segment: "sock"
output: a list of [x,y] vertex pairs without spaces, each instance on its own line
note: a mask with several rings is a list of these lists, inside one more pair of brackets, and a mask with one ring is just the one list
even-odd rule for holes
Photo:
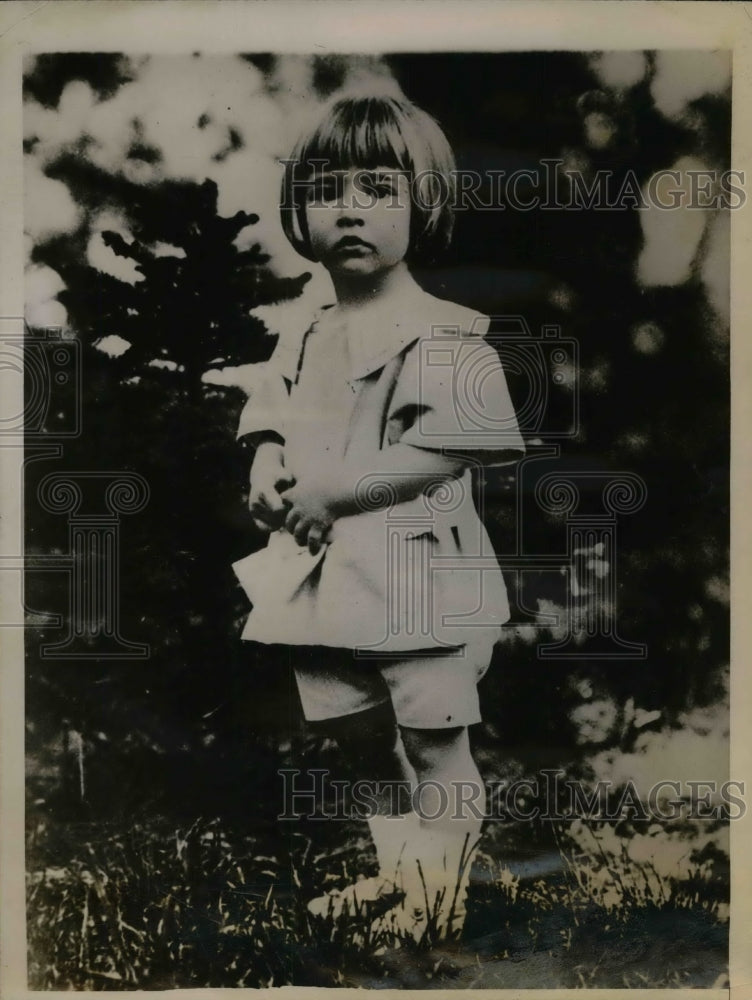
[[421,822],[403,864],[403,884],[406,894],[405,906],[415,913],[422,912],[424,922],[432,920],[441,937],[458,933],[464,922],[466,910],[466,898],[472,860],[479,837],[481,822],[474,820],[457,820],[450,826]]
[[420,829],[420,820],[416,813],[410,812],[399,816],[374,815],[368,819],[369,830],[374,843],[381,876],[392,882],[399,882],[401,873],[405,867],[407,848],[413,842]]

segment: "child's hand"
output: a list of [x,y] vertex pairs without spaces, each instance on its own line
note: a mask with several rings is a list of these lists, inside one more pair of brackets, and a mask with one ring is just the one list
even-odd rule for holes
[[308,547],[311,554],[316,555],[324,543],[335,518],[334,509],[334,498],[321,483],[315,483],[308,481],[284,490],[282,499],[289,509],[283,526],[292,534],[299,545]]
[[251,470],[250,485],[249,508],[254,519],[254,523],[261,531],[271,531],[281,527],[284,523],[288,507],[281,496],[282,491],[294,485],[296,479],[285,467],[282,445],[272,442],[265,442],[258,446]]

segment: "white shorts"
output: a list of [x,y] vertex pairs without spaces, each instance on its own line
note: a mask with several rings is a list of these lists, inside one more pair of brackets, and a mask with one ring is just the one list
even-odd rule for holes
[[308,721],[320,721],[354,714],[391,701],[398,724],[407,728],[436,729],[468,726],[481,721],[477,684],[489,667],[494,643],[484,640],[448,651],[442,648],[406,653],[400,659],[362,658],[351,650],[329,647],[296,647],[294,670],[304,714]]

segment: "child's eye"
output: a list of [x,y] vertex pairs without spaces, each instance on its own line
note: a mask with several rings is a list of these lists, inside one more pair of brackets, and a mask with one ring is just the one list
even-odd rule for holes
[[336,178],[319,178],[312,181],[309,190],[309,200],[315,202],[327,202],[336,201],[340,196],[340,191],[341,185]]
[[389,198],[393,197],[396,189],[394,180],[390,176],[385,176],[369,174],[364,174],[361,179],[362,190],[370,196],[379,199]]

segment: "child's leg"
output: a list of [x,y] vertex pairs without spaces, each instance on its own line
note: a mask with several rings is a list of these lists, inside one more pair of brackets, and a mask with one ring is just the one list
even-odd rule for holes
[[402,737],[408,759],[415,772],[419,793],[416,804],[420,809],[422,826],[427,829],[442,829],[459,834],[461,830],[467,833],[474,833],[477,839],[485,809],[485,792],[481,777],[471,753],[467,726],[441,729],[419,729],[402,727]]
[[382,792],[363,804],[374,810],[368,821],[379,863],[380,878],[359,881],[352,889],[322,897],[309,903],[311,912],[330,912],[333,896],[337,897],[335,909],[350,901],[354,892],[358,901],[381,897],[384,891],[394,893],[394,879],[408,834],[408,829],[417,824],[417,817],[399,815],[410,809],[409,794],[396,795],[401,785],[404,794],[409,792],[416,779],[407,759],[387,686],[380,672],[372,664],[361,661],[350,650],[306,649],[296,662],[295,676],[306,721],[319,732],[337,741],[348,776],[352,782],[368,782],[369,787],[363,789],[369,797],[374,785],[383,784]]
[[[382,816],[404,813],[409,807],[410,797],[409,793],[415,782],[415,773],[407,757],[401,734],[390,705],[386,703],[382,706],[352,715],[329,720],[321,725],[329,736],[336,740],[353,781],[384,785],[376,796],[376,814]],[[397,790],[401,785],[405,791],[400,796]]]
[[417,816],[410,812],[410,794],[415,782],[415,774],[407,758],[401,736],[390,703],[373,709],[319,723],[316,727],[337,741],[351,778],[355,782],[369,782],[369,796],[375,800],[375,811],[367,820],[379,864],[379,877],[358,883],[334,896],[319,897],[309,903],[309,910],[314,913],[336,912],[346,903],[353,904],[353,895],[361,902],[379,898],[386,893],[394,893],[394,884],[402,862],[405,846],[418,826]]
[[393,883],[401,862],[406,841],[418,826],[418,819],[411,811],[411,793],[416,781],[415,773],[407,757],[401,734],[389,704],[382,710],[372,710],[348,721],[340,720],[333,733],[355,780],[384,786],[374,796],[376,803],[375,814],[368,818],[369,828],[376,852],[381,877]]
[[432,917],[440,935],[459,931],[464,920],[465,899],[472,857],[479,838],[486,803],[483,784],[470,750],[468,731],[465,726],[443,729],[402,728],[403,740],[408,758],[415,770],[418,783],[416,801],[420,816],[420,824],[404,867],[404,884],[407,896],[405,911],[409,919],[422,911],[422,919],[414,929],[418,934]]

